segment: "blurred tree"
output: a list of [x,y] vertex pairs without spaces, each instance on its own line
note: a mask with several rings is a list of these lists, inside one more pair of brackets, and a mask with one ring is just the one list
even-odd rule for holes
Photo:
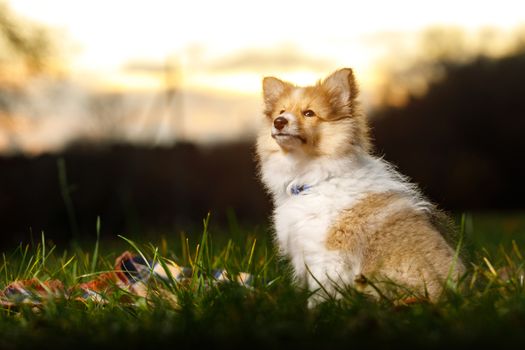
[[0,0],[0,152],[19,152],[19,132],[27,126],[21,118],[13,118],[17,113],[16,106],[28,106],[27,95],[28,79],[43,75],[55,77],[60,76],[63,70],[59,65],[52,65],[55,52],[54,41],[49,29],[19,17],[12,12],[4,1]]
[[456,209],[523,209],[524,205],[521,199],[525,194],[525,188],[522,184],[525,173],[520,157],[525,151],[525,100],[523,96],[523,81],[525,69],[525,46],[504,57],[492,58],[483,55],[465,63],[454,63],[446,59],[440,59],[438,64],[443,70],[443,78],[430,84],[426,95],[409,97],[406,104],[400,107],[386,106],[374,113],[373,124],[378,151],[426,189],[426,193],[446,207]]
[[407,104],[411,97],[421,97],[427,93],[430,85],[446,78],[449,67],[459,65],[466,65],[481,57],[496,59],[522,50],[525,45],[525,27],[516,29],[511,34],[500,31],[494,28],[483,28],[477,32],[471,33],[457,27],[431,27],[419,34],[414,42],[392,43],[392,53],[384,58],[380,65],[384,82],[379,100],[379,105],[395,106],[399,107]]
[[46,63],[51,56],[52,48],[52,44],[49,32],[47,29],[39,25],[29,22],[17,17],[13,14],[5,3],[0,3],[0,83],[7,80],[8,82],[29,75],[40,73],[47,68]]

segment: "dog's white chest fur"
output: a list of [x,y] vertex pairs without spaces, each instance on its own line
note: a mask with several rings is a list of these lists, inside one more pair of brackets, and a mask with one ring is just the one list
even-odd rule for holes
[[[390,191],[403,192],[412,192],[410,185],[396,172],[381,160],[367,155],[337,160],[329,159],[319,159],[305,163],[284,154],[278,154],[267,159],[262,166],[263,181],[273,194],[275,207],[274,212],[274,220],[277,242],[281,253],[290,259],[297,279],[308,284],[311,289],[328,281],[350,285],[361,269],[361,257],[358,251],[353,253],[330,250],[326,247],[327,234],[342,210],[350,208],[361,199],[371,193],[378,193]],[[294,194],[293,189],[305,185],[308,189]]]

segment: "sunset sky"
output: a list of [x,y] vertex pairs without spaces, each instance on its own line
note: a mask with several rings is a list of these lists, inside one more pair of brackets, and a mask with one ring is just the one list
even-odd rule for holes
[[[51,28],[59,39],[61,58],[72,81],[99,91],[162,93],[168,84],[183,91],[186,137],[201,140],[229,135],[237,138],[260,111],[259,96],[262,76],[275,75],[299,84],[310,84],[337,68],[349,65],[355,69],[364,94],[365,103],[370,103],[383,78],[378,67],[386,58],[403,58],[407,51],[415,49],[417,35],[424,29],[435,26],[459,28],[476,39],[484,28],[496,29],[503,37],[525,24],[525,2],[512,0],[488,1],[332,1],[230,1],[93,0],[87,1],[55,0],[9,0],[8,5],[16,15]],[[163,116],[143,124],[165,125],[172,123]],[[224,126],[224,120],[235,121],[233,128]],[[171,131],[167,130],[164,137],[170,139]]]

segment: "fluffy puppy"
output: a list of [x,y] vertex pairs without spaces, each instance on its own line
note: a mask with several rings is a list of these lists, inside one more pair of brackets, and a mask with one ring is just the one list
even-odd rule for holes
[[441,295],[445,281],[456,281],[465,269],[454,249],[447,243],[435,220],[437,216],[434,206],[423,198],[415,186],[383,160],[371,154],[368,125],[365,117],[359,110],[357,101],[358,89],[351,69],[345,68],[337,71],[313,86],[299,87],[272,77],[263,78],[265,117],[257,142],[257,152],[262,182],[273,198],[274,212],[275,239],[281,254],[290,260],[297,282],[304,284],[314,292],[312,304],[327,297],[338,297],[343,286],[350,286],[375,295],[399,295],[400,291],[409,291],[410,295],[435,300]]

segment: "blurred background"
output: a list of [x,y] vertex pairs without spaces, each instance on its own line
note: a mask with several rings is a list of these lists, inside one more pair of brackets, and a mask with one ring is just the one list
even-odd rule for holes
[[505,211],[523,213],[525,194],[523,157],[525,142],[525,4],[518,1],[369,1],[356,3],[329,0],[293,2],[200,1],[182,2],[154,0],[118,1],[0,0],[0,245],[6,247],[45,233],[47,238],[60,242],[94,235],[97,216],[101,217],[103,236],[167,234],[199,226],[210,210],[213,224],[227,229],[233,226],[268,227],[271,205],[255,175],[254,135],[262,115],[261,79],[270,74],[298,84],[311,84],[338,68],[353,67],[360,85],[362,108],[369,117],[376,146],[375,153],[390,161],[420,185],[426,195],[451,213]]

